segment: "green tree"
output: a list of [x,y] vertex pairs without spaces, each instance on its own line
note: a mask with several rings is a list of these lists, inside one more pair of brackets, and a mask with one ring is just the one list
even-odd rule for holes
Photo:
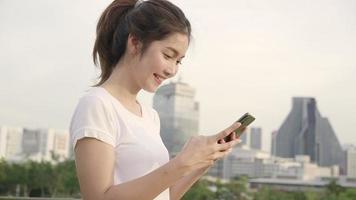
[[235,198],[236,199],[243,200],[248,199],[249,196],[247,188],[248,180],[248,178],[244,176],[240,176],[242,177],[234,177],[230,182],[226,184],[227,189],[232,193]]
[[356,189],[347,189],[347,190],[340,194],[339,199],[346,200],[355,200],[356,198]]
[[307,200],[319,200],[320,198],[320,192],[310,191],[305,191],[304,194]]
[[9,163],[4,160],[0,160],[0,195],[20,196],[53,197],[80,197],[80,191],[75,169],[75,164],[74,160],[66,160],[53,165],[51,162],[45,161],[37,162],[29,160],[22,163]]
[[53,196],[63,196],[67,195],[76,197],[80,195],[80,189],[78,180],[76,175],[75,162],[74,160],[66,160],[62,162],[61,162],[56,165],[55,170],[58,176],[57,177],[52,195]]
[[[26,177],[27,173],[23,164],[11,163],[12,164],[8,163],[5,166],[6,174],[6,178],[5,183],[7,191],[5,195],[12,195],[16,196],[16,188],[19,187],[23,189],[22,191],[25,192],[24,189],[26,185],[27,179]],[[20,195],[21,197],[21,194],[17,194]]]
[[345,191],[345,188],[344,188],[338,184],[337,185],[336,179],[332,179],[328,185],[327,185],[322,199],[329,200],[337,200],[339,199],[339,195]]
[[256,200],[307,200],[307,198],[304,192],[290,192],[284,191],[274,190],[268,187],[262,187],[259,191],[255,193],[254,198]]
[[8,167],[6,161],[4,159],[0,159],[0,195],[2,195],[7,192],[7,169]]
[[188,190],[182,198],[182,200],[214,200],[214,194],[209,188],[210,183],[206,180],[203,179],[199,180]]

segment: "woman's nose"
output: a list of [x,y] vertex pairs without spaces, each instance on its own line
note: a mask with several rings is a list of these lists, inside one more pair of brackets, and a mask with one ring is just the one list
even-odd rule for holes
[[164,72],[163,72],[165,76],[170,78],[171,77],[175,76],[175,75],[177,72],[177,67],[175,66],[167,68]]

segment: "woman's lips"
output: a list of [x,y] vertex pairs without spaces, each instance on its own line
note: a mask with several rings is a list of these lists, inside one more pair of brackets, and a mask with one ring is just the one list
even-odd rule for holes
[[154,77],[156,81],[159,85],[162,83],[162,79],[156,74],[154,74]]

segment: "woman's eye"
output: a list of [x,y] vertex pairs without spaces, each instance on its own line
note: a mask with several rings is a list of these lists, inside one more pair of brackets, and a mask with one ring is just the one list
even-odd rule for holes
[[[174,59],[174,57],[164,53],[163,54],[166,59]],[[181,65],[182,64],[181,60],[177,60],[176,63],[176,65]]]
[[170,56],[166,54],[164,54],[164,57],[167,59],[172,59],[172,56]]

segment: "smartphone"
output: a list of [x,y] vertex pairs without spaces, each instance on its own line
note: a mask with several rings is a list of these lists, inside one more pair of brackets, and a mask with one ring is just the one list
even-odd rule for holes
[[[234,131],[235,132],[237,137],[240,137],[242,134],[245,128],[255,120],[255,117],[248,113],[246,113],[236,121],[241,123],[241,126]],[[225,142],[227,142],[231,141],[231,134],[233,134],[233,132],[224,138]]]

